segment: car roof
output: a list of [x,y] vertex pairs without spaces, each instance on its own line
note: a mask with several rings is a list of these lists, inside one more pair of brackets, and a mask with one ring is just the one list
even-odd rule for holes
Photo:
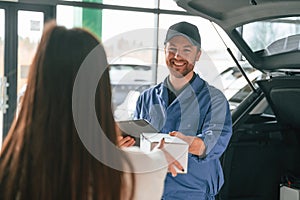
[[[300,48],[269,55],[264,53],[263,51],[253,51],[242,37],[237,28],[243,25],[263,20],[285,18],[295,16],[300,16],[300,0],[175,0],[177,4],[191,14],[198,15],[207,19],[217,24],[224,29],[224,30],[236,45],[242,53],[254,67],[263,71],[275,71],[281,69],[300,69],[299,62],[300,64]],[[298,42],[299,38],[299,35],[295,35]]]

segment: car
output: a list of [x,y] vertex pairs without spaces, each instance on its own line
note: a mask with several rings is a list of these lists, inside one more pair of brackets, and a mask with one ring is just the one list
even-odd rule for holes
[[137,99],[141,92],[153,85],[152,76],[152,70],[150,65],[132,64],[123,64],[118,63],[118,64],[114,63],[109,65],[109,71],[111,83],[112,91],[112,101],[115,119],[119,121],[120,120],[127,120],[132,118],[136,103]]
[[[191,14],[205,18],[220,26],[227,34],[250,65],[262,73],[262,77],[251,80],[248,74],[241,71],[247,82],[248,88],[245,94],[238,97],[241,101],[232,111],[233,134],[228,147],[222,156],[221,161],[224,173],[225,182],[217,198],[224,200],[268,200],[299,199],[300,161],[300,34],[300,0],[226,0],[175,0],[177,4]],[[290,191],[299,194],[297,198],[288,197]],[[237,59],[237,67],[242,70],[240,66]]]
[[[231,66],[233,67],[229,67],[222,72],[219,75],[223,85],[223,92],[226,97],[228,100],[230,106],[230,110],[232,111],[236,109],[239,104],[250,94],[252,90],[247,81],[243,76],[240,70],[237,66]],[[253,85],[256,80],[261,78],[262,74],[261,71],[257,70],[251,66],[247,63],[243,63],[245,64],[241,65],[247,76],[252,83]]]

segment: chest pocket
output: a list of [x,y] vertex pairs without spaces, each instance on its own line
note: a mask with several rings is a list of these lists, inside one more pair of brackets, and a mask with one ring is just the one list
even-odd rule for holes
[[185,99],[186,100],[180,102],[181,110],[181,118],[178,130],[183,133],[187,135],[191,135],[195,136],[200,131],[201,127],[201,120],[203,120],[203,116],[201,116],[200,111],[199,104],[196,97],[193,98]]

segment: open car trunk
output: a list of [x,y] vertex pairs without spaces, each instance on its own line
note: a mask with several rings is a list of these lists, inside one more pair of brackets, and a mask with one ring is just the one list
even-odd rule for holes
[[256,90],[246,97],[238,107],[232,112],[233,124],[233,134],[228,147],[221,159],[225,177],[225,182],[217,198],[224,200],[279,200],[281,185],[288,184],[292,187],[299,187],[300,171],[300,44],[300,0],[227,0],[176,0],[177,4],[188,12],[208,19],[222,27],[243,55],[252,66],[263,73],[264,77],[254,83]]
[[[300,177],[300,133],[298,129],[280,124],[276,119],[263,93],[261,93],[256,101],[248,103],[249,109],[236,119],[233,129],[234,133],[227,149],[222,158],[222,162],[225,178],[225,183],[219,195],[218,199],[229,199],[274,200],[279,199],[279,190],[281,185],[287,183],[287,177]],[[234,119],[237,116],[233,114]],[[248,106],[244,104],[243,106]]]

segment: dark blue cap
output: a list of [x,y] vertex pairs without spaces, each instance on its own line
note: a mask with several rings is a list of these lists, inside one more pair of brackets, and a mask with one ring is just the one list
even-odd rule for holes
[[198,28],[194,25],[190,23],[186,22],[183,21],[175,24],[169,27],[169,29],[168,29],[164,43],[165,44],[171,39],[176,36],[183,36],[187,38],[191,43],[192,44],[200,48],[201,48],[201,39]]

